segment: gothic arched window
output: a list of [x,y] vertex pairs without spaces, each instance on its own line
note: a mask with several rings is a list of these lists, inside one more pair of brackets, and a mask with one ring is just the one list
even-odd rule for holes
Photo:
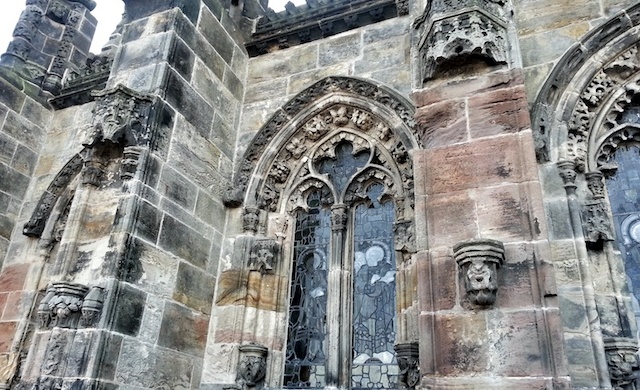
[[291,137],[282,156],[276,156],[262,190],[263,206],[276,211],[282,193],[286,194],[286,210],[292,219],[293,235],[290,258],[290,286],[287,334],[284,355],[283,387],[292,389],[307,388],[393,389],[398,387],[398,370],[394,347],[397,342],[396,261],[397,251],[405,251],[410,245],[406,242],[400,243],[397,236],[408,242],[411,222],[404,220],[405,206],[412,207],[410,190],[412,186],[410,159],[404,144],[391,136],[389,126],[381,121],[376,121],[365,111],[352,107],[336,105],[308,121],[302,128],[305,135]]

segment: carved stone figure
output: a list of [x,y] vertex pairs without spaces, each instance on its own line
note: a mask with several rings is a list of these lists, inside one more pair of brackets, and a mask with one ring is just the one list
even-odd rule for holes
[[275,239],[259,239],[254,242],[249,255],[249,269],[264,273],[273,271],[277,264],[277,260],[280,252],[280,247],[278,243]]
[[492,305],[495,301],[498,288],[497,272],[504,261],[504,247],[502,243],[494,240],[485,239],[459,243],[453,247],[454,256],[458,264],[461,275],[468,298],[474,303],[478,305],[485,306]]
[[260,219],[260,210],[255,207],[245,207],[243,214],[243,230],[257,233]]
[[406,388],[414,389],[420,381],[419,356],[419,346],[417,342],[411,343],[403,343],[395,345],[396,356],[399,368],[398,381]]
[[250,388],[255,387],[261,383],[264,379],[266,374],[266,358],[268,353],[268,349],[262,345],[254,344],[247,344],[239,347],[240,353],[241,355],[238,367],[238,384],[244,388]]
[[347,209],[346,205],[336,205],[332,207],[331,219],[332,225],[332,230],[337,231],[341,231],[346,229],[348,220]]
[[637,356],[638,348],[637,341],[632,339],[620,338],[613,338],[611,339],[605,339],[605,349],[610,376],[612,383],[616,389],[625,389],[635,380],[633,371],[638,365]]

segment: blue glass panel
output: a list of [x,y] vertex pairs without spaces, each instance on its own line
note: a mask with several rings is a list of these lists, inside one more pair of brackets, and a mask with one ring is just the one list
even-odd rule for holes
[[292,272],[292,280],[284,383],[285,388],[305,388],[320,389],[325,387],[325,352],[324,345],[326,330],[327,259],[330,236],[330,211],[321,207],[321,194],[315,191],[308,199],[309,211],[298,213],[294,241],[294,266]]
[[355,213],[354,247],[355,253],[354,266],[353,353],[352,378],[352,389],[387,389],[396,388],[397,376],[397,364],[395,359],[394,346],[396,334],[396,305],[395,301],[396,283],[396,264],[393,240],[394,207],[391,201],[381,203],[379,198],[382,193],[382,185],[374,185],[369,190],[370,202],[356,206]]
[[[617,150],[613,160],[618,164],[618,169],[615,175],[607,180],[607,189],[613,214],[616,231],[616,236],[625,265],[626,272],[629,279],[632,292],[636,299],[640,299],[640,177],[640,150],[635,145]],[[636,307],[636,317],[640,314]]]

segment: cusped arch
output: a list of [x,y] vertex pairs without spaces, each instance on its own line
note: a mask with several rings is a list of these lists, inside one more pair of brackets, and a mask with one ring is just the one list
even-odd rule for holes
[[626,87],[635,80],[640,69],[638,46],[640,39],[640,4],[637,4],[617,14],[585,35],[581,40],[572,46],[558,62],[539,92],[532,111],[532,121],[536,146],[536,154],[539,162],[566,160],[574,161],[579,170],[584,171],[597,168],[590,166],[594,160],[592,155],[599,146],[593,144],[594,135],[604,123],[609,112],[615,109],[615,98],[623,93]]
[[[301,175],[309,145],[321,144],[336,133],[335,128],[342,128],[365,139],[395,150],[403,155],[420,146],[416,132],[413,105],[400,95],[386,86],[362,79],[346,77],[328,77],[319,81],[302,92],[276,111],[263,127],[258,132],[244,154],[235,175],[232,187],[225,197],[225,204],[229,207],[237,207],[242,204],[275,210],[275,203],[282,204],[279,194],[274,193],[282,190],[290,180],[292,175]],[[392,142],[398,144],[391,147]]]

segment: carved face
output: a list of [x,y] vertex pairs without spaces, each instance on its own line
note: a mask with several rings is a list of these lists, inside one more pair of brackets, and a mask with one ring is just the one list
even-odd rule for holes
[[610,374],[612,379],[617,380],[621,380],[628,379],[632,375],[633,371],[633,367],[636,362],[636,358],[634,354],[614,351],[607,354],[607,356]]
[[491,268],[489,267],[487,263],[480,261],[475,261],[471,263],[467,272],[467,276],[469,285],[469,289],[473,291],[489,289],[490,290],[495,290],[497,287],[493,277]]

